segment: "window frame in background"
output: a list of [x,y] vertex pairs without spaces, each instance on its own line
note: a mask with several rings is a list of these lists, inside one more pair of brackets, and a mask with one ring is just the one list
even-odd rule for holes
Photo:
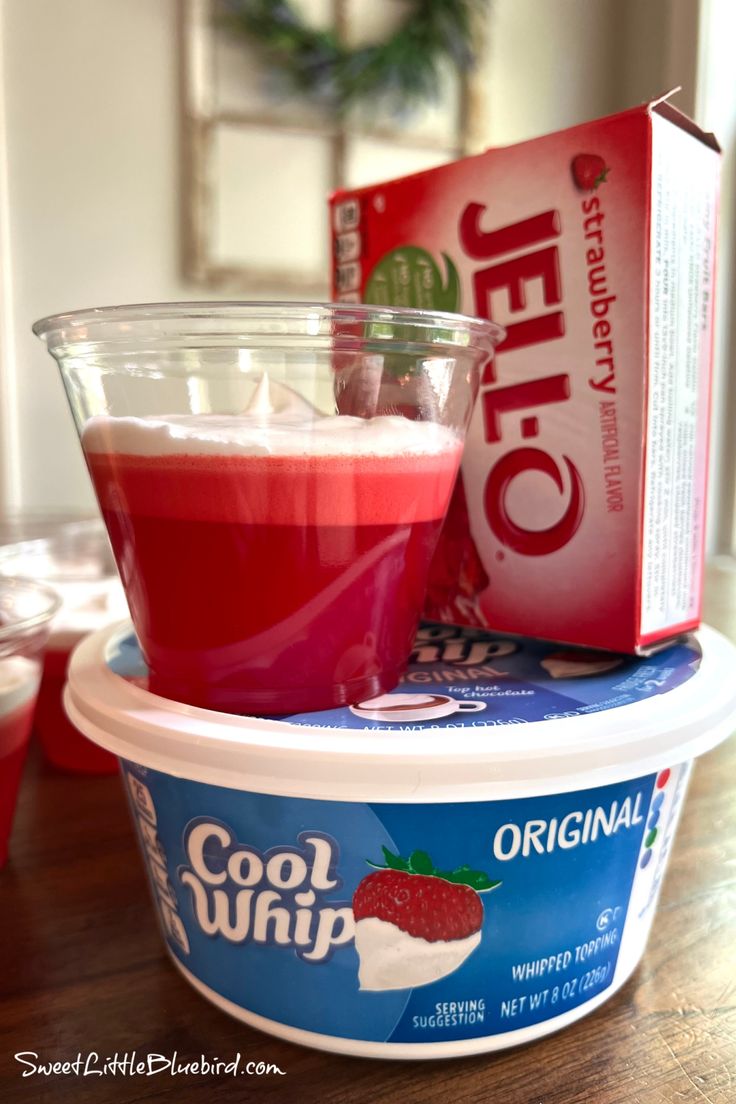
[[[400,122],[384,118],[379,126],[346,126],[335,119],[306,124],[260,105],[249,111],[224,110],[215,103],[215,40],[212,20],[217,0],[179,0],[179,20],[181,77],[182,183],[183,187],[182,250],[183,276],[197,284],[214,291],[257,292],[264,287],[279,287],[283,292],[324,296],[329,283],[329,259],[306,275],[280,265],[268,266],[244,259],[242,264],[222,264],[214,255],[212,241],[218,186],[213,149],[218,127],[266,128],[282,135],[286,143],[290,137],[310,135],[330,142],[329,190],[356,185],[347,172],[347,145],[351,137],[373,139],[396,146],[397,151],[416,149],[437,153],[436,165],[480,150],[486,127],[479,83],[485,40],[479,29],[477,51],[479,56],[476,68],[462,74],[458,83],[458,110],[451,141],[411,136],[411,120],[404,129]],[[349,32],[349,5],[346,0],[330,0],[333,26]],[[328,239],[326,195],[318,195],[314,202],[324,205],[325,243]],[[396,177],[406,171],[397,159]]]

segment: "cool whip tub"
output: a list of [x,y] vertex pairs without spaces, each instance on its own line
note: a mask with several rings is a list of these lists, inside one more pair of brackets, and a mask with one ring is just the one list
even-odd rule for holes
[[355,1055],[404,1058],[445,1057],[494,1050],[530,1041],[572,1023],[607,1000],[631,975],[643,953],[683,802],[692,760],[728,736],[736,720],[735,648],[708,627],[647,659],[595,654],[488,635],[484,630],[427,624],[420,631],[410,666],[396,691],[359,706],[273,719],[226,715],[166,701],[146,690],[147,672],[129,624],[96,634],[80,644],[72,660],[65,704],[75,725],[122,760],[122,773],[167,949],[185,978],[215,1005],[254,1026],[298,1043]]

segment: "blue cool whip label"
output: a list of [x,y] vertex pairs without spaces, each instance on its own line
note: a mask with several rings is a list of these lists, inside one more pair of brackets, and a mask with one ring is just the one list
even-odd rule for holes
[[[358,803],[257,794],[180,779],[125,762],[124,778],[162,927],[172,955],[212,993],[246,1012],[304,1031],[371,1042],[434,1043],[509,1033],[566,1014],[601,994],[634,967],[648,929],[685,789],[687,767],[672,767],[638,779],[575,792],[505,800],[447,803]],[[486,725],[489,741],[499,737],[497,726],[603,711],[662,694],[689,679],[701,660],[698,644],[688,639],[645,661],[494,637],[480,631],[427,625],[420,632],[412,662],[399,688],[378,700],[326,713],[287,718],[291,724],[403,731]],[[116,644],[108,662],[125,678],[146,679],[133,637]]]
[[592,790],[529,799],[436,805],[347,803],[258,795],[181,780],[127,763],[124,776],[164,933],[174,958],[209,989],[244,1010],[292,1027],[345,1038],[382,1042],[435,1042],[489,1036],[541,1023],[588,1001],[611,986],[628,929],[649,922],[685,783],[683,768]]

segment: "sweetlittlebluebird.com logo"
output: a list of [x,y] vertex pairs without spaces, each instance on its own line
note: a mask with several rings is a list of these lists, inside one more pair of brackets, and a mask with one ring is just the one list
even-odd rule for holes
[[30,1050],[14,1053],[22,1078],[43,1077],[79,1077],[182,1076],[207,1076],[256,1077],[285,1076],[286,1072],[274,1063],[259,1059],[246,1058],[240,1051],[229,1059],[211,1058],[201,1055],[194,1059],[182,1058],[176,1050],[170,1056],[158,1053],[132,1051],[105,1055],[92,1051],[86,1053],[78,1052],[74,1057],[50,1059]]

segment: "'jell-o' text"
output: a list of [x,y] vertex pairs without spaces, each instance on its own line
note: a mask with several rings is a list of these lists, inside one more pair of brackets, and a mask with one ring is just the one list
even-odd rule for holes
[[426,614],[434,620],[485,627],[500,633],[539,637],[577,647],[638,654],[699,625],[701,611],[719,160],[717,143],[663,99],[606,118],[439,166],[429,171],[336,194],[332,199],[333,293],[349,301],[464,312],[502,324],[506,334],[483,369],[456,489],[429,580]]

